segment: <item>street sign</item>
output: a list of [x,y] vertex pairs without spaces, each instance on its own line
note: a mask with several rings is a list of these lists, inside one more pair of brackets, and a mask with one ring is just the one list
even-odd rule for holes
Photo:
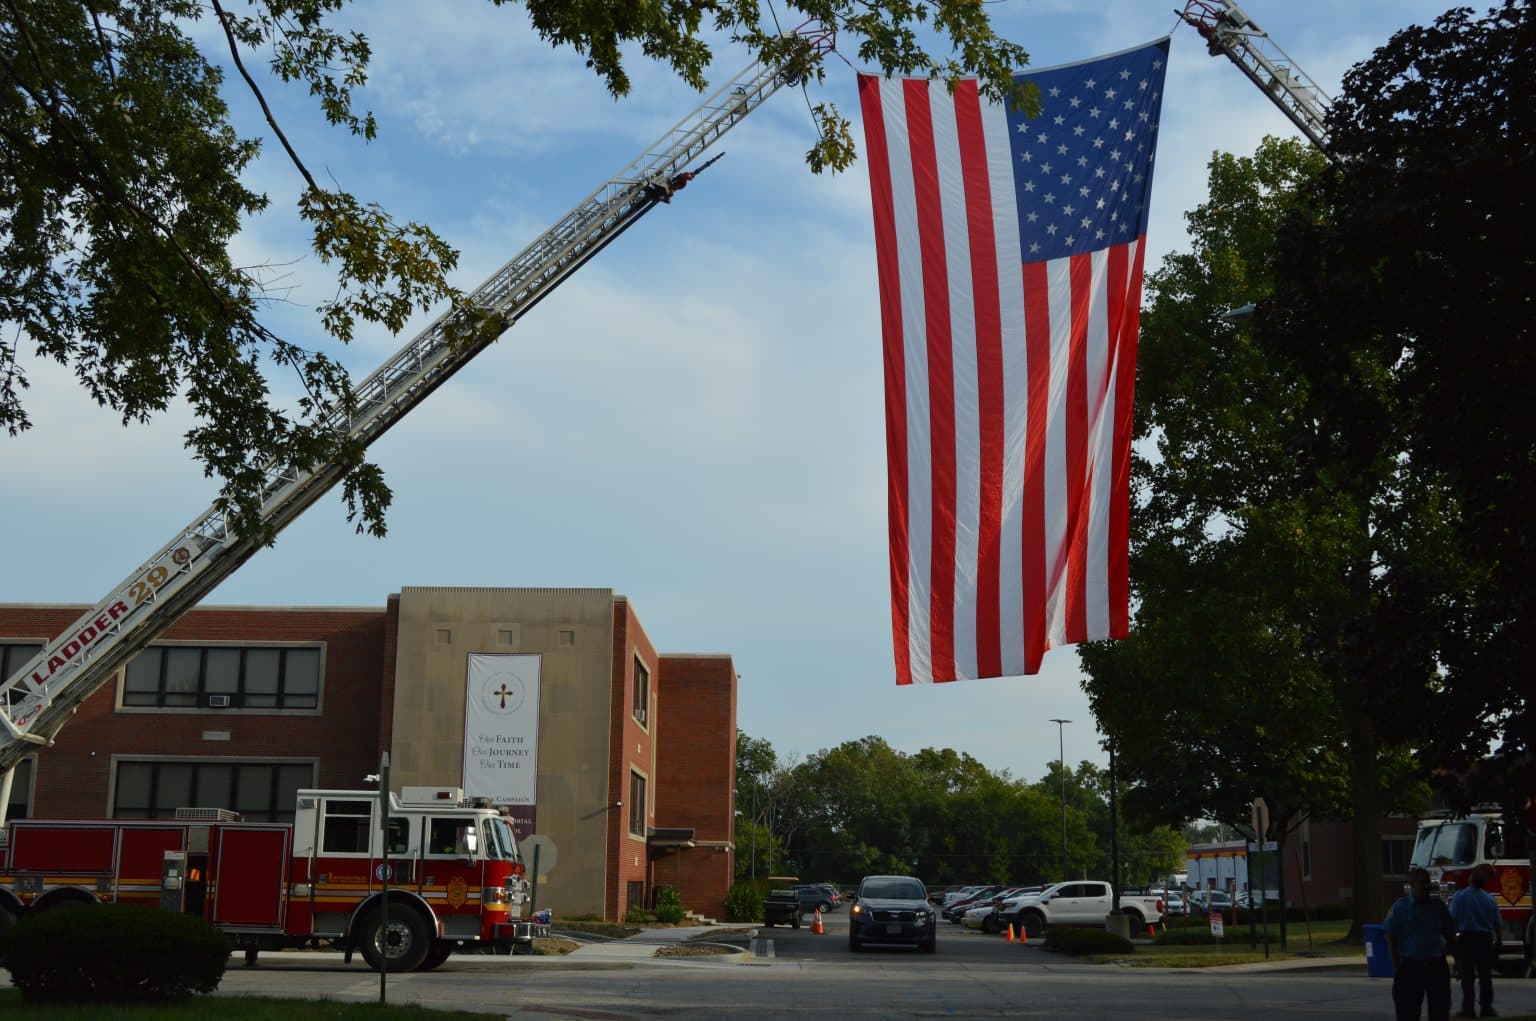
[[1222,913],[1213,911],[1210,915],[1210,930],[1213,937],[1221,940],[1224,936],[1224,919]]

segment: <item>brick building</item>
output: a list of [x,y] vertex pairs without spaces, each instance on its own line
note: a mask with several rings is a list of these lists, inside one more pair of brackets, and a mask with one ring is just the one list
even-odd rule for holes
[[[275,607],[199,607],[177,622],[83,704],[51,748],[26,760],[14,774],[11,817],[161,817],[187,805],[233,808],[248,819],[291,820],[300,787],[366,788],[384,750],[391,754],[391,786],[476,786],[466,771],[466,731],[476,719],[471,663],[521,662],[532,669],[528,751],[536,762],[536,802],[512,808],[521,832],[547,835],[557,852],[556,865],[539,877],[539,904],[563,913],[621,917],[630,906],[651,904],[656,885],[678,886],[687,909],[721,918],[734,867],[733,816],[736,673],[729,655],[658,654],[628,600],[604,589],[406,588],[377,608]],[[0,676],[8,676],[88,609],[82,606],[0,605]],[[504,710],[511,691],[504,682],[497,694]]]

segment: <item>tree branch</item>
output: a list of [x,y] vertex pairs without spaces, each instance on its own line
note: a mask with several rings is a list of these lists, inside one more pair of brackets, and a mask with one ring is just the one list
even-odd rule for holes
[[218,0],[211,0],[212,6],[218,17],[228,43],[233,62],[260,105],[266,120],[291,160],[313,191],[320,191],[317,183],[292,146],[277,122],[261,90],[246,68],[240,56],[238,45],[230,25],[230,16],[223,8]]

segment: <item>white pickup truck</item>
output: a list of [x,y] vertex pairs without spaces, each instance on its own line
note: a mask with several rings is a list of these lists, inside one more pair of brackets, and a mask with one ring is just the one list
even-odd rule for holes
[[[1012,919],[1004,919],[1016,924],[1032,938],[1043,936],[1046,925],[1066,925],[1101,926],[1112,909],[1113,898],[1109,882],[1071,881],[1047,887],[1039,893],[1018,903]],[[1161,922],[1163,910],[1162,900],[1155,896],[1122,893],[1120,897],[1121,913],[1129,916],[1132,931],[1138,933],[1147,926]]]

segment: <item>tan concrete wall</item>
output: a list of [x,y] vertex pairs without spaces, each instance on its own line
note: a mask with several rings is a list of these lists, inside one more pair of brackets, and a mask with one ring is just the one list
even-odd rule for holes
[[606,830],[612,811],[609,785],[614,593],[609,589],[423,588],[404,588],[400,592],[391,735],[391,786],[457,784],[462,780],[464,709],[468,654],[537,654],[541,656],[540,733],[538,756],[538,832],[551,837],[557,850],[556,868],[539,877],[538,902],[562,915],[603,913],[607,896]]

